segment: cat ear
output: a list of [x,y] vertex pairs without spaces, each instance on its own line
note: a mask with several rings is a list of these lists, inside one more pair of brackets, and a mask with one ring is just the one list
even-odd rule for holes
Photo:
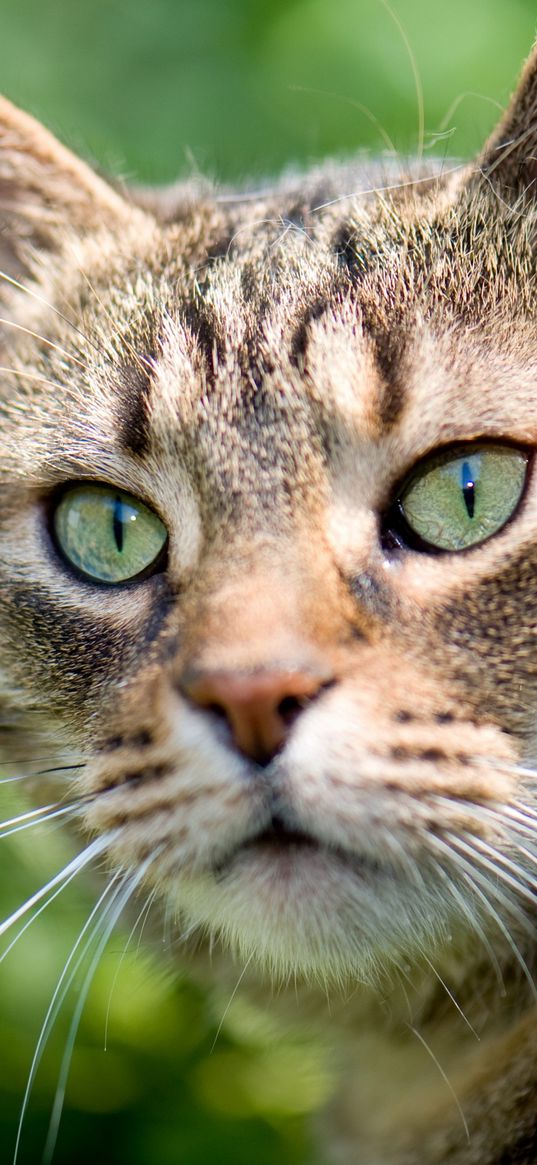
[[11,104],[7,99],[0,97],[0,267],[9,274],[17,276],[24,268],[29,254],[36,249],[56,250],[68,228],[84,233],[106,222],[125,218],[128,213],[127,203],[86,165],[62,145],[37,121]]
[[524,193],[537,198],[537,41],[522,71],[519,83],[506,112],[485,147],[480,162],[482,174],[506,197],[517,197]]

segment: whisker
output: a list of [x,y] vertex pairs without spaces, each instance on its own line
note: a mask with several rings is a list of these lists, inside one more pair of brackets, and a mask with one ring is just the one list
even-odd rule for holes
[[495,952],[486,934],[474,913],[472,913],[467,903],[448,873],[440,863],[435,862],[435,868],[437,872],[446,881],[450,895],[454,898],[462,912],[467,919],[470,927],[478,936],[489,958],[497,979],[499,989],[502,997],[506,997],[506,989],[501,967]]
[[[55,1099],[42,1161],[42,1165],[50,1165],[57,1139],[71,1059],[78,1030],[89,991],[106,946],[124,908],[135,892],[156,855],[150,855],[132,875],[129,871],[120,885],[116,901],[108,905],[107,912],[109,916],[81,988],[69,1031],[59,1075]],[[105,920],[101,919],[100,924]]]
[[11,926],[23,917],[49,893],[48,892],[68,878],[73,870],[77,872],[86,866],[97,856],[104,852],[116,835],[115,831],[97,838],[42,887],[37,891],[0,924],[0,936],[8,931]]
[[488,165],[486,174],[482,171],[484,177],[490,178],[497,168],[505,163],[505,160],[525,142],[528,138],[532,137],[534,130],[534,124],[532,120],[528,128],[514,138],[497,148],[498,156],[494,163]]
[[69,765],[67,766],[57,766],[50,768],[38,770],[32,772],[6,777],[0,778],[0,785],[17,783],[27,781],[35,780],[42,776],[53,774],[58,774],[70,770],[80,769],[84,765]]
[[[102,311],[112,326],[114,337],[116,334],[116,330],[117,326],[116,321],[104,303],[84,270],[78,268],[80,274],[85,281],[89,289],[95,298]],[[122,340],[130,353],[136,365],[146,374],[151,367],[150,362],[139,354],[124,335]]]
[[531,972],[522,954],[505,924],[486,896],[476,883],[476,879],[489,889],[486,879],[480,877],[478,872],[474,870],[473,875],[467,873],[466,878],[474,894],[478,897],[501,932],[509,946],[528,983],[533,997],[537,1002],[537,989]]
[[480,758],[480,763],[495,768],[499,771],[505,772],[516,775],[528,776],[537,782],[537,770],[526,765],[522,765],[517,763],[510,763],[504,760],[499,760],[496,758]]
[[81,870],[76,867],[65,881],[58,886],[50,896],[38,908],[23,925],[0,956],[0,964],[5,960],[10,952],[34,922],[51,904],[75,878]]
[[52,312],[72,329],[86,342],[102,355],[104,350],[93,340],[84,333],[74,322],[74,321],[65,315],[55,306],[33,289],[27,286],[0,269],[0,278],[10,285],[16,288],[43,305]]
[[81,807],[77,805],[68,805],[54,811],[37,819],[28,821],[5,831],[0,833],[0,840],[40,825],[47,824],[51,821],[57,818],[71,815],[75,816],[81,811]]
[[375,128],[381,137],[388,151],[395,156],[398,152],[396,146],[383,125],[370,108],[359,101],[344,94],[312,86],[291,85],[290,88],[292,92],[302,93],[309,96],[314,95],[333,99],[338,102],[351,108],[364,115]]
[[521,818],[531,821],[537,825],[537,809],[533,808],[531,805],[518,802],[514,802],[512,808],[513,813],[517,812]]
[[[76,954],[101,907],[108,895],[111,899],[105,908],[105,915],[117,899],[121,887],[116,886],[122,872],[117,871],[96,902],[81,930],[70,952],[51,999],[43,1022],[32,1060],[20,1112],[12,1165],[17,1165],[23,1126],[31,1092],[35,1078],[50,1031],[75,976],[94,939],[97,927],[93,929],[76,962],[74,962]],[[123,886],[128,875],[124,874]],[[102,923],[102,917],[97,923]]]
[[[49,762],[61,761],[61,754],[56,753],[46,755],[32,756],[25,759],[21,757],[17,757],[15,762],[7,758],[0,763],[0,767],[5,767],[10,764],[15,763],[19,766],[21,765],[38,764]],[[70,752],[66,754],[70,762],[73,760],[73,754]],[[86,758],[82,758],[78,763],[81,766],[86,763]],[[58,767],[62,767],[60,764]]]
[[[52,380],[43,374],[15,368],[7,366],[0,366],[0,373],[8,374],[38,382],[43,383],[52,388],[59,389],[62,393],[65,389],[65,385],[58,381]],[[10,409],[15,409],[18,411],[26,411],[24,402],[10,401],[8,403]]]
[[418,141],[417,158],[421,160],[423,153],[425,130],[424,98],[423,88],[414,52],[403,24],[398,14],[392,7],[388,0],[379,0],[396,26],[403,42],[412,71],[414,81],[418,118]]
[[432,1049],[418,1029],[411,1024],[406,1025],[428,1053],[440,1074],[451,1094],[460,1116],[463,1126],[468,1144],[470,1143],[470,1133],[466,1118],[460,1102],[454,1089],[446,1073]]
[[[537,999],[537,988],[530,970],[523,956],[509,931],[497,911],[479,885],[484,886],[488,894],[492,894],[515,919],[519,924],[526,921],[523,915],[516,911],[514,903],[498,892],[498,888],[471,863],[466,860],[461,853],[454,852],[452,847],[436,835],[431,841],[445,854],[453,865],[454,857],[461,868],[461,875],[470,887],[473,894],[477,897],[484,907],[486,912],[495,923],[505,939],[529,984],[533,996]],[[535,937],[534,927],[530,927],[531,938]]]
[[[520,843],[513,833],[535,841],[537,837],[535,829],[519,822],[517,817],[511,819],[512,815],[508,813],[510,819],[508,823],[508,839],[510,844],[515,846],[518,853],[522,854],[529,860],[532,865],[537,865],[537,854],[532,852],[525,846]],[[505,814],[510,807],[504,807],[500,810],[489,806],[474,807],[478,811],[475,815],[482,818],[487,817],[491,818],[505,830]]]
[[37,818],[49,812],[60,808],[60,802],[55,802],[50,804],[33,809],[6,820],[0,823],[0,831],[4,830],[6,827],[10,827],[29,820]]
[[462,1019],[472,1034],[479,1043],[480,1037],[468,1018],[452,992],[434,965],[428,957],[424,950],[420,947],[420,954],[431,970],[442,987],[445,991],[454,1006]]
[[146,911],[142,923],[138,937],[137,948],[136,947],[138,953],[140,950],[144,932],[149,916],[152,907],[154,902],[157,897],[159,892],[156,886],[153,891],[149,894],[146,905]]
[[[504,805],[484,804],[478,804],[458,798],[456,804],[464,808],[465,813],[481,820],[493,819],[501,829],[503,836],[507,836],[509,840],[513,842],[512,831],[536,838],[536,826],[529,824],[523,819],[523,815],[511,804]],[[434,800],[446,804],[453,805],[452,799],[441,795],[434,795]]]
[[88,371],[88,365],[73,354],[69,352],[58,344],[36,332],[16,322],[0,316],[0,325],[8,326],[34,338],[56,351],[70,361],[78,365],[84,370]]
[[213,1042],[210,1051],[211,1055],[214,1051],[215,1047],[223,1027],[225,1020],[243,980],[248,970],[254,956],[254,952],[252,952],[243,967],[232,992],[219,1022]]
[[142,934],[151,907],[157,894],[156,888],[150,892],[139,913],[130,931],[122,951],[112,982],[109,994],[105,1019],[104,1040],[104,1051],[107,1051],[109,1025],[112,1001],[118,978],[131,942],[138,927],[142,922],[141,931]]
[[[481,838],[473,838],[473,843],[478,849],[487,853],[498,862],[502,863],[516,878],[523,877],[527,881],[529,886],[535,888],[534,901],[537,909],[537,883],[531,874],[528,873],[500,851],[497,851]],[[537,858],[532,859],[537,862]]]
[[533,854],[523,845],[517,844],[517,851],[525,855],[531,863],[537,866],[537,855]]
[[503,116],[504,108],[496,99],[476,91],[467,90],[461,93],[453,100],[444,116],[441,120],[438,127],[438,133],[443,134],[447,129],[450,122],[457,112],[461,103],[469,98],[478,99],[491,105]]
[[39,776],[62,772],[79,770],[84,767],[85,762],[81,762],[77,763],[64,765],[57,765],[39,770],[34,775]]
[[[378,186],[351,192],[344,194],[312,207],[311,213],[314,214],[338,204],[343,201],[350,200],[360,197],[391,192],[419,186],[430,182],[432,175],[425,176],[382,186]],[[452,167],[443,170],[442,177],[450,176],[451,174],[458,173],[467,168],[468,163],[460,163]]]
[[492,861],[479,851],[474,844],[468,845],[462,839],[455,835],[446,834],[454,848],[459,852],[461,851],[486,870],[490,872],[507,886],[514,891],[516,895],[526,899],[535,907],[537,903],[535,894],[530,891],[519,879],[509,874],[507,870],[498,867],[497,862]]

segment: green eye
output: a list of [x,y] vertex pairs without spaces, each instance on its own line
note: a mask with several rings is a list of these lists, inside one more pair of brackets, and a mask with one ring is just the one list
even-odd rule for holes
[[86,576],[93,580],[110,584],[121,583],[135,578],[143,573],[157,561],[166,543],[167,533],[163,523],[149,508],[131,495],[107,486],[93,485],[81,485],[71,489],[62,496],[54,515],[54,528],[57,542],[65,558]]
[[526,477],[528,458],[525,452],[510,446],[500,444],[463,447],[429,458],[418,467],[401,494],[399,504],[400,511],[411,531],[430,547],[446,551],[458,551],[479,544],[500,530],[514,513],[522,496]]

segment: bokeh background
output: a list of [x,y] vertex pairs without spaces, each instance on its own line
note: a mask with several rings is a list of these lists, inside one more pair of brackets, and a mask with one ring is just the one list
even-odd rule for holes
[[[328,155],[346,155],[359,150],[412,153],[417,147],[419,121],[416,76],[424,94],[425,150],[453,157],[475,153],[508,97],[537,25],[534,0],[394,0],[392,13],[383,0],[0,0],[0,89],[46,122],[63,140],[106,171],[136,181],[165,182],[183,174],[202,173],[223,182],[261,176]],[[58,1165],[95,1163],[123,1165],[320,1165],[309,1135],[309,1121],[330,1096],[334,1079],[329,1049],[306,1027],[289,1028],[237,993],[230,1005],[229,988],[208,994],[172,969],[169,952],[181,947],[173,921],[165,928],[142,919],[131,935],[136,912],[119,924],[96,973],[76,1039],[55,1160]],[[0,1162],[11,1163],[21,1102],[43,1018],[69,952],[103,885],[101,874],[84,873],[40,916],[5,956],[13,931],[0,938]],[[77,847],[54,823],[0,839],[1,917],[5,917],[71,858]],[[51,1033],[28,1105],[19,1157],[19,1165],[37,1165],[41,1157],[69,1026],[85,971],[81,967]],[[29,768],[14,764],[3,769],[0,799],[3,821],[40,799],[39,782],[11,781]]]

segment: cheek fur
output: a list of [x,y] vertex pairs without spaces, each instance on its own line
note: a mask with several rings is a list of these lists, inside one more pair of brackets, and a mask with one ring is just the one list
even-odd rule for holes
[[435,641],[430,644],[436,664],[451,673],[463,696],[478,712],[487,714],[524,741],[535,728],[537,697],[537,590],[535,584],[537,565],[537,549],[525,546],[493,576],[478,583],[474,589],[467,589],[437,612]]
[[62,601],[57,588],[53,591],[43,586],[15,585],[4,619],[6,642],[5,648],[15,659],[15,668],[21,677],[21,684],[39,705],[79,722],[87,716],[94,719],[102,700],[110,700],[119,685],[137,673],[146,660],[165,623],[169,608],[168,586],[163,578],[152,579],[150,600],[144,604],[143,621],[137,621],[135,611],[130,621],[116,618],[110,613],[88,615],[69,602]]

